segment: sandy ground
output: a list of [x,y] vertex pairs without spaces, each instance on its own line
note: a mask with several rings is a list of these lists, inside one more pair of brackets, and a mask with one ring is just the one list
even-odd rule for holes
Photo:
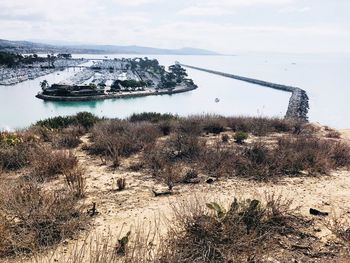
[[[172,204],[182,200],[187,200],[197,198],[225,203],[237,196],[242,197],[253,197],[258,198],[263,196],[267,193],[276,193],[293,200],[293,206],[298,208],[298,212],[305,216],[312,218],[309,214],[309,209],[313,208],[332,213],[328,218],[315,218],[315,235],[323,240],[327,240],[333,237],[330,231],[325,227],[325,223],[334,215],[350,214],[350,172],[343,170],[335,171],[329,176],[310,178],[289,178],[283,179],[278,182],[262,183],[239,179],[227,179],[218,181],[213,184],[182,185],[174,187],[175,195],[168,197],[154,197],[152,189],[163,190],[167,189],[165,185],[161,185],[150,176],[137,172],[131,172],[128,168],[137,157],[133,157],[126,160],[122,160],[121,167],[115,170],[103,164],[100,159],[88,155],[79,147],[76,152],[82,166],[86,169],[86,197],[83,203],[89,207],[95,201],[99,214],[92,219],[90,231],[94,235],[110,235],[113,240],[136,226],[141,226],[146,229],[157,223],[161,235],[166,232],[165,218],[171,218],[172,210]],[[74,249],[76,244],[85,240],[87,232],[83,232],[74,240],[68,240],[58,247],[58,255],[62,253],[69,255],[70,251]],[[127,185],[125,191],[115,191],[117,178],[125,178]],[[350,142],[350,130],[341,131],[343,140]],[[83,139],[84,143],[89,143],[87,135]],[[54,263],[55,256],[52,257]]]

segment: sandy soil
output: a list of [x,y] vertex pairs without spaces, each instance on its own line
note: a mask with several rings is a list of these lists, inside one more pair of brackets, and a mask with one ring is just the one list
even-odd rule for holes
[[[88,208],[95,201],[99,214],[92,219],[90,230],[93,235],[109,235],[116,238],[137,226],[148,228],[157,222],[160,234],[164,234],[166,230],[166,224],[164,218],[170,218],[172,213],[172,203],[195,198],[203,198],[208,201],[218,200],[224,203],[236,196],[243,197],[255,197],[263,196],[267,193],[275,193],[289,199],[293,199],[293,206],[303,215],[315,219],[314,235],[326,241],[333,238],[331,232],[325,227],[325,223],[334,215],[350,214],[350,172],[343,170],[335,171],[329,176],[310,178],[289,178],[283,179],[278,182],[260,183],[248,180],[236,179],[225,179],[211,184],[203,183],[195,185],[183,185],[174,187],[175,195],[168,197],[155,197],[151,189],[166,190],[167,186],[157,183],[150,175],[146,175],[139,172],[131,172],[128,168],[132,162],[137,162],[137,156],[121,161],[121,167],[115,170],[103,164],[100,159],[88,155],[80,147],[75,152],[82,166],[86,169],[86,197],[83,202]],[[84,241],[87,233],[83,232],[74,240],[68,240],[58,247],[58,255],[63,253],[68,255],[77,243]],[[309,215],[309,208],[313,208],[332,213],[328,218],[316,218]],[[117,178],[126,178],[127,185],[125,191],[115,191]],[[341,131],[343,140],[350,142],[350,130]],[[88,136],[83,136],[84,143],[89,143]]]

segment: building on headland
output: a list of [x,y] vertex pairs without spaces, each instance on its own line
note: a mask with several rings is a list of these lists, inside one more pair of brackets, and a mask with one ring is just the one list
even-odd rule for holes
[[97,86],[93,84],[87,85],[75,85],[57,84],[53,84],[52,86],[48,88],[43,90],[42,94],[44,95],[55,96],[90,96],[101,95],[105,94],[105,92],[104,87],[100,86]]

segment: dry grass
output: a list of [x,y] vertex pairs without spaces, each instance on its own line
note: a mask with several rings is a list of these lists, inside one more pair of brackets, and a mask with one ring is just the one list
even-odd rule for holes
[[181,263],[192,262],[211,263],[218,262],[222,263],[235,262],[314,262],[320,259],[324,262],[338,262],[341,249],[335,244],[326,244],[311,234],[313,229],[313,221],[298,215],[295,208],[291,208],[292,201],[275,194],[267,194],[263,199],[244,199],[234,198],[232,202],[226,206],[213,202],[204,202],[195,198],[174,204],[175,219],[171,221],[169,231],[156,254],[156,258],[153,262]]
[[81,198],[85,197],[85,180],[84,176],[85,170],[80,166],[76,166],[70,169],[65,169],[63,172],[64,178],[65,176],[65,181],[72,194],[77,198]]
[[91,138],[93,142],[89,149],[92,154],[99,154],[109,158],[114,161],[120,156],[129,156],[138,152],[148,145],[154,143],[161,134],[154,124],[146,123],[137,123],[133,124],[126,121],[113,120],[115,121],[106,121],[98,123],[93,129]]
[[0,132],[0,169],[9,170],[17,170],[24,167],[24,166],[28,165],[30,158],[30,153],[31,149],[36,147],[34,139],[30,136],[25,135],[21,133],[16,133]]
[[79,126],[71,126],[60,131],[56,131],[54,136],[52,140],[52,143],[55,148],[62,149],[62,148],[67,149],[72,149],[77,147],[81,142],[80,137],[86,133],[85,129],[84,129]]
[[74,198],[70,193],[63,190],[50,192],[42,190],[38,184],[32,181],[22,181],[9,185],[5,188],[1,188],[0,195],[0,212],[1,216],[0,225],[1,230],[0,235],[0,257],[5,257],[25,253],[32,253],[44,248],[58,243],[63,240],[72,236],[79,228],[83,220],[83,218]]
[[[313,262],[321,258],[325,262],[339,262],[341,250],[334,244],[325,244],[311,234],[313,227],[313,221],[298,215],[295,208],[291,208],[291,201],[274,194],[267,194],[261,199],[250,199],[234,198],[232,202],[225,206],[214,202],[206,202],[202,199],[196,197],[184,200],[178,200],[172,203],[173,210],[172,217],[167,223],[168,231],[164,236],[160,236],[157,229],[158,221],[151,228],[143,226],[136,227],[126,234],[125,230],[121,229],[118,240],[111,238],[113,232],[101,237],[93,236],[86,240],[82,246],[78,246],[68,255],[59,251],[46,259],[33,261],[37,263],[58,261],[69,263],[73,262],[112,263],[139,263],[182,263],[191,262],[200,263],[257,262],[264,262],[273,260],[281,262]],[[118,253],[121,243],[126,244],[123,253]]]
[[49,180],[56,177],[58,175],[62,174],[66,174],[75,168],[78,164],[78,160],[74,154],[70,151],[64,151],[62,150],[54,151],[51,147],[42,145],[44,146],[41,147],[32,152],[31,157],[31,170],[30,175],[38,180],[43,181]]
[[294,135],[288,135],[278,138],[276,143],[268,144],[263,141],[255,141],[243,145],[239,145],[224,143],[219,139],[215,142],[210,144],[198,136],[192,136],[185,133],[174,133],[164,141],[146,149],[144,155],[145,162],[154,175],[164,174],[164,169],[170,167],[176,167],[187,166],[198,169],[204,174],[215,177],[230,177],[234,176],[257,179],[258,180],[270,180],[285,176],[298,176],[303,175],[314,176],[322,174],[328,174],[332,170],[345,167],[346,169],[350,164],[350,147],[343,143],[330,140],[321,139],[312,136]]
[[[19,171],[31,175],[27,180],[15,179],[11,187],[0,187],[0,257],[14,256],[23,253],[34,253],[44,248],[52,246],[73,235],[85,221],[77,202],[86,195],[84,172],[72,151],[59,149],[72,149],[81,143],[79,137],[91,129],[91,141],[85,147],[90,153],[112,162],[115,168],[126,163],[132,171],[150,172],[171,190],[175,184],[196,183],[206,177],[241,177],[263,181],[275,180],[285,176],[312,176],[329,173],[334,169],[350,167],[350,147],[338,140],[319,138],[317,129],[310,125],[276,119],[256,118],[226,118],[212,115],[194,116],[183,118],[150,114],[134,116],[133,122],[120,120],[100,120],[91,128],[92,122],[87,118],[88,128],[81,124],[70,126],[70,118],[54,119],[17,134],[2,134],[0,142],[0,167],[5,170],[27,168]],[[289,207],[290,202],[277,196],[268,196],[262,200],[234,200],[227,208],[215,203],[196,203],[178,204],[174,211],[175,219],[169,229],[170,233],[161,240],[162,246],[157,247],[153,244],[155,232],[143,232],[139,229],[132,231],[123,253],[118,252],[125,233],[116,241],[104,236],[99,242],[90,242],[67,257],[58,258],[60,262],[82,262],[88,258],[92,262],[169,262],[256,262],[273,254],[280,260],[286,258],[293,260],[293,246],[301,240],[310,246],[310,259],[316,252],[311,242],[319,242],[304,231],[310,226],[305,219],[295,214]],[[64,190],[58,190],[54,187],[46,189],[42,182],[57,178],[62,174],[65,180]],[[339,222],[334,225],[334,233],[345,242],[350,228],[343,222]],[[249,133],[249,139],[243,144],[234,143],[234,133],[240,131]],[[117,182],[119,191],[125,189],[126,182],[123,176]],[[138,153],[135,164],[123,159]],[[57,129],[46,128],[46,125],[59,125]],[[281,242],[288,245],[281,247]]]

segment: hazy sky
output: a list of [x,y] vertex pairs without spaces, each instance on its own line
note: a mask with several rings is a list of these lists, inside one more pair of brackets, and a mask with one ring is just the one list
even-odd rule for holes
[[31,39],[38,39],[68,41],[87,43],[126,45],[139,45],[168,48],[193,47],[204,48],[226,53],[233,53],[241,51],[311,52],[350,52],[350,0],[171,0],[16,0],[0,0],[0,38],[16,40]]

